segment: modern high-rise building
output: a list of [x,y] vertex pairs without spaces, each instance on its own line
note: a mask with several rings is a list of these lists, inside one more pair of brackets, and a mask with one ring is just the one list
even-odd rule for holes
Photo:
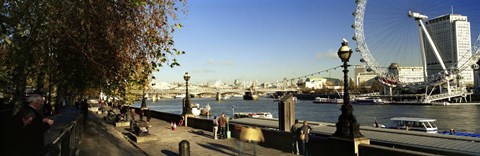
[[[471,48],[471,40],[470,23],[468,20],[467,16],[456,14],[450,14],[441,16],[428,20],[425,25],[437,48],[441,57],[442,57],[444,63],[447,68],[452,67],[458,68],[464,65],[467,61],[472,55]],[[426,55],[427,67],[427,73],[429,76],[440,72],[443,70],[425,36],[424,41]],[[474,81],[474,74],[472,68],[468,68],[460,73],[461,78],[460,80],[460,84],[465,85],[473,85]]]

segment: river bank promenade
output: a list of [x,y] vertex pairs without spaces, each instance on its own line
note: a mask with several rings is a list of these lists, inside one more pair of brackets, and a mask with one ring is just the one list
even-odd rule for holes
[[120,155],[124,156],[129,155],[135,156],[142,155],[147,155],[142,150],[138,148],[133,145],[125,138],[123,134],[118,131],[112,125],[106,124],[96,113],[89,112],[84,134],[80,142],[78,154],[81,156],[91,156],[116,155]]
[[[212,132],[182,126],[178,126],[175,131],[171,130],[170,123],[159,119],[152,118],[150,122],[152,126],[150,129],[150,133],[156,136],[157,140],[138,143],[129,140],[126,134],[128,133],[128,127],[115,127],[107,123],[102,119],[105,114],[97,114],[90,112],[87,122],[87,128],[79,147],[79,155],[150,155],[155,156],[172,155],[178,155],[179,151],[179,145],[180,141],[185,140],[189,141],[190,145],[190,151],[191,155],[238,155],[239,149],[239,141],[235,138],[214,140]],[[294,155],[286,151],[281,151],[276,149],[264,147],[248,143],[243,143],[243,149],[244,155],[253,155],[255,149],[257,155],[278,155],[283,156]]]

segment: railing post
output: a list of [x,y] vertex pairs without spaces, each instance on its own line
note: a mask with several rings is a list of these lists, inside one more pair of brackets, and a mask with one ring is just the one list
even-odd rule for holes
[[77,133],[78,135],[77,128],[78,123],[75,121],[72,122],[71,130],[71,134],[69,138],[69,145],[70,145],[69,150],[69,152],[70,150],[69,155],[75,155],[76,152],[78,148]]

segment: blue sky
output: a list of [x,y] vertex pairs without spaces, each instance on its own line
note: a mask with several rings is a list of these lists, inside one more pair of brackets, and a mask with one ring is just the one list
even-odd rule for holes
[[[255,80],[260,82],[281,80],[285,78],[291,78],[305,75],[342,64],[335,53],[340,46],[342,38],[346,38],[351,42],[351,46],[356,45],[352,42],[353,30],[350,26],[353,22],[352,13],[355,9],[355,4],[353,0],[328,0],[316,1],[294,0],[202,0],[200,1],[188,1],[188,15],[183,17],[178,20],[184,27],[175,32],[174,37],[176,48],[186,51],[186,55],[177,56],[181,66],[172,68],[165,67],[155,74],[159,81],[172,82],[182,82],[184,72],[188,72],[192,76],[191,81],[195,83],[206,82],[212,82],[218,80],[230,83],[237,79],[242,81]],[[359,63],[359,53],[355,53],[351,61]],[[332,77],[339,77],[341,70],[331,71]],[[327,72],[319,76],[328,76]]]

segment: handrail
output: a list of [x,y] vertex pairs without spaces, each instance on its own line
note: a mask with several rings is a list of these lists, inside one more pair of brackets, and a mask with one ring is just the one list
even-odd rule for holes
[[66,156],[75,155],[78,151],[78,146],[81,140],[81,136],[84,132],[84,128],[82,123],[84,119],[83,115],[79,115],[75,120],[70,122],[69,126],[67,128],[63,129],[59,136],[55,138],[53,142],[47,145],[48,149],[47,154],[45,155],[60,156]]

